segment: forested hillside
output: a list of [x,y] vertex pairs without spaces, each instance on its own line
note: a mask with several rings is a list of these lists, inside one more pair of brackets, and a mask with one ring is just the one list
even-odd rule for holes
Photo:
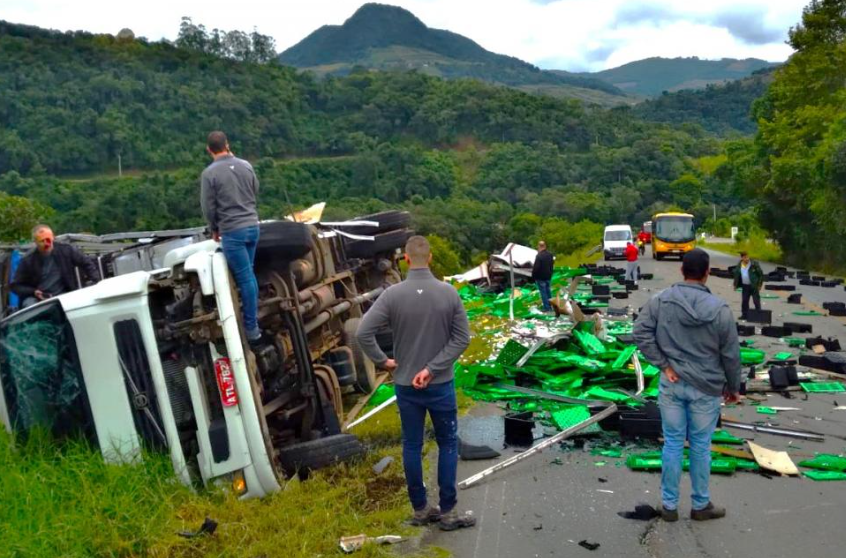
[[[583,239],[574,222],[646,221],[654,210],[675,205],[695,212],[704,221],[716,203],[721,216],[746,207],[722,175],[711,172],[721,153],[721,143],[697,126],[678,127],[640,120],[627,108],[604,110],[469,80],[445,80],[412,72],[357,72],[345,77],[316,81],[281,65],[240,62],[173,45],[82,34],[62,34],[2,23],[0,41],[0,191],[38,202],[59,230],[104,232],[200,224],[198,177],[205,163],[204,138],[209,129],[222,128],[230,135],[235,152],[254,161],[263,186],[260,199],[264,218],[287,213],[286,190],[296,206],[326,200],[335,217],[392,206],[411,209],[419,232],[442,234],[465,262],[501,246],[505,240],[531,241],[555,233],[555,250],[574,250],[573,239]],[[2,231],[6,238],[26,237],[26,228]],[[118,153],[128,176],[116,178]]]
[[777,66],[767,61],[751,58],[742,60],[729,58],[718,60],[707,60],[694,57],[665,58],[653,57],[628,63],[622,66],[594,73],[580,74],[584,76],[602,80],[628,93],[649,96],[661,95],[664,91],[671,92],[689,89],[701,89],[710,84],[719,84],[744,78],[760,70]]
[[633,108],[636,115],[647,120],[677,124],[692,123],[698,124],[708,131],[722,136],[741,135],[752,135],[758,130],[752,114],[753,103],[764,95],[773,78],[773,69],[759,70],[751,77],[719,85],[710,85],[700,90],[685,90],[672,93],[667,93],[639,104]]

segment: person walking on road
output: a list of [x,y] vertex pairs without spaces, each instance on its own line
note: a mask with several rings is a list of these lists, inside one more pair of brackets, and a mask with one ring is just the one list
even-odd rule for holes
[[756,310],[761,310],[761,306],[760,291],[764,281],[764,274],[758,262],[750,259],[747,252],[743,251],[740,254],[741,259],[734,271],[734,289],[741,288],[742,293],[741,315],[741,319],[747,319],[748,315],[750,296],[752,299]]
[[624,254],[627,261],[627,265],[625,279],[628,281],[632,281],[636,284],[639,279],[638,264],[639,250],[632,242],[628,242]]
[[[457,407],[453,368],[456,361],[468,346],[470,339],[468,318],[458,293],[452,286],[436,279],[428,268],[432,257],[428,241],[422,235],[409,238],[405,248],[409,271],[405,281],[387,289],[364,315],[356,336],[362,350],[377,366],[392,372],[401,423],[403,444],[403,463],[409,498],[414,511],[411,523],[416,526],[437,522],[442,530],[448,531],[475,525],[475,519],[470,513],[462,514],[457,511],[457,488],[456,483],[458,456]],[[423,477],[422,454],[427,411],[431,418],[438,447],[438,479],[440,502],[439,507],[429,506]],[[376,332],[388,326],[393,334],[395,359],[389,359],[376,342]]]
[[661,483],[662,495],[662,518],[667,521],[678,521],[679,488],[685,439],[690,443],[690,472],[692,488],[692,520],[707,520],[725,517],[726,509],[715,506],[710,500],[709,485],[712,436],[720,414],[721,400],[731,403],[739,400],[741,369],[739,344],[734,318],[727,303],[710,292],[706,285],[709,276],[710,258],[704,250],[695,249],[684,255],[682,266],[683,281],[653,297],[644,308],[634,325],[634,338],[638,348],[651,363],[662,370],[659,388],[659,400],[664,440]]
[[554,255],[547,250],[546,244],[543,240],[538,243],[538,251],[533,266],[532,275],[532,279],[536,284],[542,300],[542,312],[552,312],[553,309],[550,303],[551,295],[551,287],[550,282],[553,274],[554,262]]
[[258,295],[258,286],[253,267],[259,236],[258,216],[256,206],[259,183],[250,162],[235,157],[232,153],[226,135],[220,131],[213,131],[207,137],[207,151],[214,160],[203,172],[201,178],[201,203],[202,211],[214,240],[221,242],[221,247],[240,292],[246,337],[250,344],[257,344],[262,338],[257,319]]
[[83,279],[96,284],[100,279],[100,275],[94,262],[74,246],[55,242],[54,233],[50,227],[40,223],[32,229],[32,236],[36,248],[22,259],[9,286],[11,291],[20,298],[22,308],[26,308],[44,300],[79,289],[76,271],[79,270]]

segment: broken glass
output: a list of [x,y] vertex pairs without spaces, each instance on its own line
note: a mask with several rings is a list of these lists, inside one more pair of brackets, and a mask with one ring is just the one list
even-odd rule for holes
[[60,438],[80,433],[92,441],[96,440],[90,408],[72,330],[58,300],[20,312],[6,320],[0,327],[0,374],[6,403],[13,428],[23,433],[35,428],[41,428]]

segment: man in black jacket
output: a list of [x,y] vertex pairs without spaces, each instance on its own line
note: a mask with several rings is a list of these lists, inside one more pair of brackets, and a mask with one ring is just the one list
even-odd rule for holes
[[9,289],[21,298],[21,307],[25,308],[38,302],[79,288],[76,271],[79,267],[84,280],[95,282],[99,281],[100,277],[96,267],[92,261],[75,247],[54,242],[54,232],[47,225],[37,225],[33,230],[33,239],[37,247],[22,259],[17,269]]
[[550,304],[551,292],[550,281],[552,277],[554,264],[554,257],[546,248],[546,244],[543,240],[538,243],[538,252],[533,266],[532,275],[532,279],[537,285],[542,301],[542,310],[545,312],[552,312],[552,307]]

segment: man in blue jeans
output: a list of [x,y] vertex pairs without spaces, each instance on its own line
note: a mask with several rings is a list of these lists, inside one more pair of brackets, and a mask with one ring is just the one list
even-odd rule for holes
[[[469,344],[470,336],[468,318],[455,288],[435,278],[429,269],[431,254],[428,241],[422,235],[408,239],[405,256],[410,268],[406,280],[387,289],[364,315],[357,334],[358,342],[365,353],[377,366],[392,371],[402,427],[403,447],[403,461],[409,496],[414,512],[411,523],[416,526],[438,521],[440,529],[447,531],[475,525],[475,517],[457,512],[456,475],[458,458],[457,409],[453,365]],[[427,411],[432,420],[439,452],[438,463],[439,507],[429,506],[423,477],[422,456]],[[394,359],[388,359],[376,341],[376,332],[388,326],[393,334]]]
[[245,330],[248,342],[253,345],[261,340],[261,334],[257,321],[258,287],[253,267],[259,235],[258,217],[256,207],[256,200],[259,184],[254,171],[249,162],[235,157],[230,150],[227,136],[221,130],[209,133],[207,140],[207,151],[214,160],[203,172],[201,178],[201,202],[202,210],[214,240],[221,242],[222,249],[240,292]]
[[533,266],[532,275],[532,279],[537,285],[541,299],[543,312],[552,312],[553,309],[550,303],[551,295],[551,289],[550,282],[553,274],[554,266],[554,255],[547,250],[547,244],[543,241],[538,242],[538,251]]
[[664,372],[660,380],[659,397],[664,439],[662,477],[662,518],[667,521],[678,521],[679,486],[685,439],[690,443],[690,472],[692,487],[692,503],[691,520],[707,520],[725,517],[726,509],[712,505],[709,490],[711,439],[719,417],[722,398],[728,403],[738,402],[741,374],[740,352],[735,320],[727,303],[711,293],[705,285],[709,275],[710,259],[706,251],[695,249],[684,255],[682,266],[683,281],[653,297],[643,309],[634,325],[634,338],[639,349],[650,362]]

